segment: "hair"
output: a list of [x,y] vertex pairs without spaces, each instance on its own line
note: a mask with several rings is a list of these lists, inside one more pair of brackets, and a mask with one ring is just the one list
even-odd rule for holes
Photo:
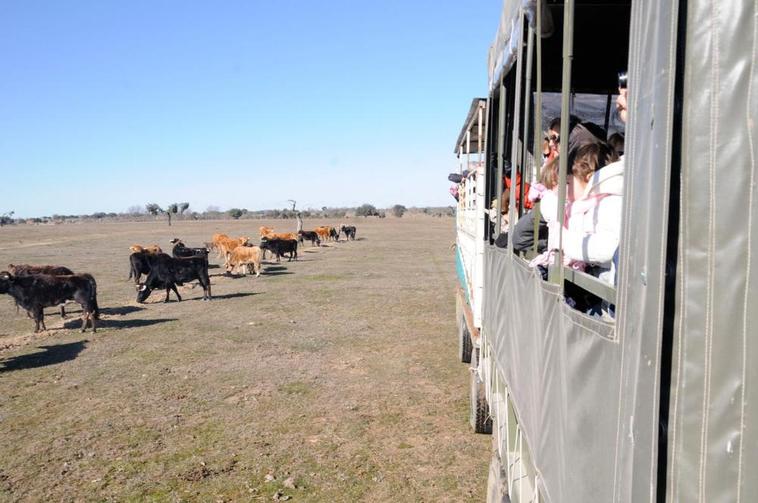
[[617,132],[611,135],[608,139],[608,143],[616,152],[619,156],[623,154],[624,150],[625,138],[623,134]]
[[552,189],[558,185],[558,174],[559,158],[555,156],[554,158],[546,162],[542,167],[540,171],[539,180],[547,189]]
[[[548,128],[548,130],[560,131],[561,123],[561,117],[559,116],[550,121]],[[569,134],[575,126],[581,122],[580,118],[574,115],[569,115]]]
[[605,142],[593,142],[580,145],[576,150],[571,170],[573,175],[578,177],[586,181],[592,174],[608,164],[618,159],[616,152]]

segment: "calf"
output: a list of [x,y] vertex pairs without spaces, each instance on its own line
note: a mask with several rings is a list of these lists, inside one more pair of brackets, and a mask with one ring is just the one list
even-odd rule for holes
[[96,296],[96,282],[90,274],[79,274],[56,276],[45,274],[36,274],[25,276],[16,276],[4,270],[0,275],[0,293],[6,293],[12,296],[16,303],[31,313],[35,323],[35,333],[46,330],[43,309],[64,303],[68,300],[73,300],[82,306],[83,314],[81,331],[85,332],[89,321],[94,332],[96,332],[95,315],[98,310]]
[[321,226],[314,229],[314,232],[318,235],[320,239],[324,241],[328,240],[329,236],[329,227],[325,226]]
[[313,246],[316,244],[321,247],[321,241],[317,233],[313,231],[299,231],[298,236],[298,242],[302,244],[306,240],[310,240]]
[[329,237],[334,241],[339,241],[339,233],[334,227],[330,227],[329,230]]
[[240,246],[231,252],[227,272],[231,272],[236,268],[242,267],[243,271],[247,272],[248,266],[252,266],[253,270],[256,276],[260,276],[262,252],[260,247],[256,246]]
[[224,265],[228,268],[229,257],[232,251],[238,247],[241,246],[247,245],[249,241],[249,237],[240,237],[235,239],[229,238],[222,238],[218,241],[217,248],[219,252],[220,257],[224,257]]
[[355,238],[356,230],[355,226],[351,226],[341,225],[340,228],[340,233],[344,233],[346,236],[346,240],[349,239],[354,240]]
[[208,270],[208,262],[206,258],[200,257],[174,258],[164,254],[147,256],[149,272],[144,283],[138,285],[137,302],[142,303],[147,299],[153,289],[165,288],[166,292],[165,302],[169,302],[169,296],[171,289],[176,294],[178,301],[182,301],[176,286],[194,280],[199,281],[204,291],[203,300],[211,300],[211,288]]
[[192,248],[186,247],[182,241],[177,238],[175,238],[170,241],[170,243],[175,245],[172,250],[172,254],[174,258],[191,257],[196,256],[205,257],[206,261],[208,258],[209,250],[206,248]]
[[277,256],[277,262],[280,262],[281,257],[286,253],[289,253],[289,257],[288,261],[292,261],[293,257],[297,261],[297,247],[298,243],[297,240],[267,239],[262,239],[260,246],[260,250],[268,250]]

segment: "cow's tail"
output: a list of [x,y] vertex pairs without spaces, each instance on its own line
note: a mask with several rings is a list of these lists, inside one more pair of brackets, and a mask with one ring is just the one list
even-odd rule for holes
[[91,275],[86,273],[82,275],[89,281],[91,287],[90,308],[93,315],[95,319],[100,319],[100,314],[99,307],[97,301],[97,284],[95,278]]

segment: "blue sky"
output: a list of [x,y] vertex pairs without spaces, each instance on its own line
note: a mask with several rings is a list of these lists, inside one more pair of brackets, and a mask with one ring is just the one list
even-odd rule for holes
[[450,205],[446,175],[456,168],[453,145],[473,97],[486,94],[486,56],[497,27],[502,0],[479,1],[286,2],[50,1],[19,0],[0,3],[0,214],[13,209],[18,216],[124,211],[130,206],[188,200],[195,211],[209,207],[283,208],[289,199],[297,199],[299,207],[352,206],[367,202],[377,205]]

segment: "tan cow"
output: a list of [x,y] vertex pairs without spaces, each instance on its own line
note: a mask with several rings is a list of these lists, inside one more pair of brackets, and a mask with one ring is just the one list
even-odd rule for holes
[[330,233],[329,231],[330,227],[326,226],[319,226],[321,227],[317,227],[313,230],[317,233],[321,241],[327,241],[329,238]]
[[270,233],[261,237],[264,239],[271,240],[275,239],[288,240],[297,240],[298,238],[297,234],[293,233]]
[[133,253],[146,252],[152,254],[162,253],[162,250],[159,245],[155,244],[149,245],[144,247],[135,243],[134,245],[130,246],[130,251]]
[[230,253],[227,268],[227,272],[231,272],[235,269],[239,270],[241,268],[244,275],[248,272],[248,267],[251,265],[256,277],[260,276],[262,253],[261,249],[257,246],[239,246]]
[[229,261],[229,257],[232,251],[241,246],[243,246],[249,243],[249,237],[239,237],[237,238],[222,238],[218,241],[217,248],[220,257],[223,257],[225,266],[228,268]]

